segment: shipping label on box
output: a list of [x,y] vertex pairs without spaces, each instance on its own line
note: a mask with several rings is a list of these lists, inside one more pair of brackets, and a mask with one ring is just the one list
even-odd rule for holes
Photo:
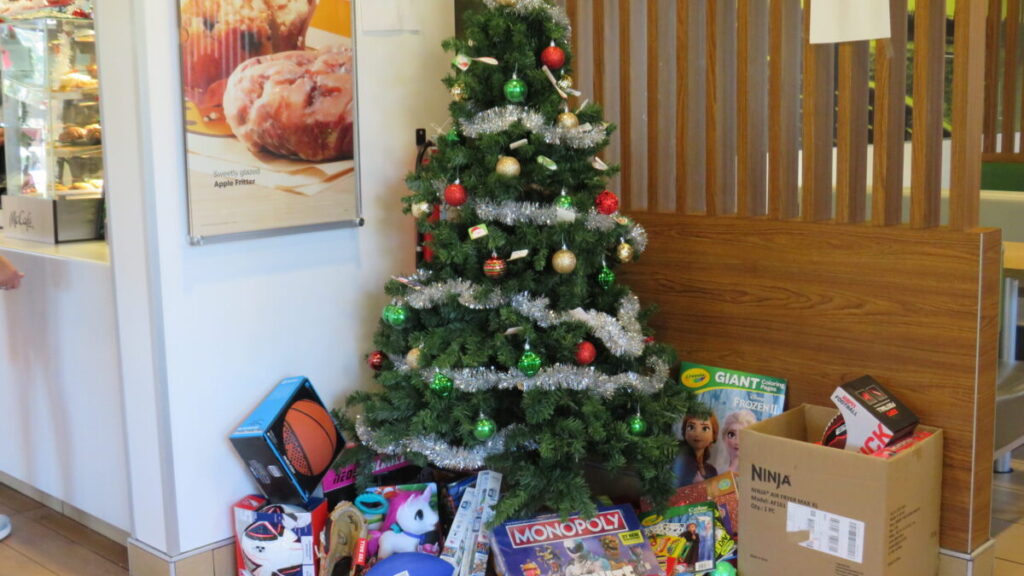
[[745,576],[811,574],[818,576],[899,576],[936,573],[938,566],[939,511],[941,494],[942,430],[921,426],[929,435],[891,458],[879,458],[815,444],[827,424],[836,414],[835,409],[804,405],[740,431],[747,459],[742,462],[740,480],[740,516],[744,519],[740,550],[740,572]]

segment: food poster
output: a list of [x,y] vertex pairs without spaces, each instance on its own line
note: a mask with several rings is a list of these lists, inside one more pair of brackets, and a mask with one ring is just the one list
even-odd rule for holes
[[188,174],[190,235],[195,243],[214,236],[324,225],[359,219],[357,172],[354,49],[351,0],[180,0],[180,33]]

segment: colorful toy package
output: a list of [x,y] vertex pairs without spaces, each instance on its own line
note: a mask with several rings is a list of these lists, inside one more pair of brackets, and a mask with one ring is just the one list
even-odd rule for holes
[[438,509],[437,486],[433,483],[368,488],[356,498],[355,504],[367,521],[367,546],[368,566],[393,554],[404,552],[421,552],[436,555],[440,552],[440,530]]
[[658,576],[662,574],[656,556],[644,537],[638,520],[630,505],[599,506],[597,515],[589,520],[575,514],[564,521],[556,514],[506,522],[494,529],[492,539],[496,570],[500,576]]
[[716,564],[715,541],[715,516],[716,506],[712,501],[673,507],[666,510],[664,516],[649,514],[642,519],[643,531],[653,549],[665,576],[689,574],[704,574],[714,569]]
[[709,447],[710,453],[709,461],[715,470],[714,474],[730,471],[739,473],[739,430],[754,423],[782,414],[784,407],[787,382],[783,379],[691,363],[682,362],[680,379],[683,385],[695,393],[698,401],[708,407],[715,416],[715,422],[712,426],[716,433],[714,443]]
[[293,574],[299,576],[316,576],[316,565],[320,547],[317,537],[324,527],[327,515],[326,501],[320,498],[312,498],[303,506],[270,503],[265,497],[250,494],[233,505],[233,523],[235,528],[237,573],[241,576],[269,576],[273,574]]

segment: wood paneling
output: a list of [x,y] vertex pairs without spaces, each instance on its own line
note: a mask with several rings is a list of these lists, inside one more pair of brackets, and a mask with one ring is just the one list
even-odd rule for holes
[[770,31],[769,117],[767,121],[769,128],[769,192],[768,213],[770,218],[783,219],[796,218],[799,213],[798,189],[799,165],[800,55],[802,43],[802,29],[800,0],[773,0],[771,4]]
[[659,27],[659,2],[655,0],[647,3],[647,49],[646,58],[647,74],[646,107],[647,127],[647,147],[648,153],[646,157],[648,165],[647,172],[648,176],[647,187],[647,206],[649,211],[660,211],[660,201],[659,162],[660,156],[657,152],[660,146],[660,124],[661,120],[659,112],[659,62],[660,58]]
[[689,77],[689,42],[690,2],[676,3],[676,69],[677,87],[675,107],[676,115],[675,137],[676,141],[676,208],[679,213],[689,213],[689,168],[691,164],[689,160],[689,147],[688,112],[690,88]]
[[739,0],[737,10],[737,141],[737,214],[743,216],[765,215],[767,211],[767,176],[768,140],[767,128],[768,78],[769,22],[768,3],[760,0]]
[[914,41],[915,45],[913,97],[914,101],[912,159],[911,204],[911,226],[916,228],[937,227],[940,221],[944,71],[945,19],[945,4],[938,2],[921,2],[916,5]]
[[862,222],[865,218],[867,182],[868,90],[868,58],[869,46],[867,42],[853,42],[839,45],[839,83],[837,142],[836,221],[841,223]]
[[999,263],[1000,231],[959,232],[940,228],[927,230],[675,215],[635,214],[648,231],[650,242],[642,260],[621,269],[620,278],[642,297],[660,306],[652,322],[660,340],[675,346],[683,360],[784,377],[790,382],[788,403],[830,405],[829,394],[842,382],[869,373],[886,385],[928,424],[943,428],[946,434],[941,545],[949,550],[966,551],[983,544],[988,533],[988,491],[984,482],[991,470],[996,352]]
[[1000,24],[1001,0],[988,0],[989,6],[986,27],[986,47],[987,61],[985,70],[984,153],[996,153],[996,148],[998,129],[998,101],[999,71],[998,57],[1000,42]]
[[980,189],[982,154],[982,128],[984,104],[984,91],[979,92],[975,87],[983,84],[985,79],[985,62],[986,2],[957,2],[955,16],[956,23],[954,62],[953,101],[953,131],[958,137],[952,141],[951,182],[949,201],[949,227],[962,230],[975,227],[979,224]]
[[835,125],[834,102],[834,64],[835,44],[814,45],[805,41],[809,35],[810,9],[804,8],[805,31],[803,81],[802,195],[802,216],[805,221],[817,221],[832,219],[833,176],[832,165],[833,132]]
[[876,96],[874,104],[872,206],[872,224],[880,226],[898,225],[902,219],[904,166],[906,71],[907,47],[907,0],[890,0],[890,20],[893,24],[891,39],[876,41]]
[[1003,49],[1002,53],[1003,63],[1002,112],[1001,132],[1002,136],[1000,152],[1007,153],[1015,152],[1015,135],[1017,86],[1019,82],[1019,60],[1018,49],[1021,9],[1021,3],[1016,0],[1008,0],[1006,7],[1006,12]]
[[[632,34],[631,0],[619,0],[618,24],[619,42],[618,50],[619,58],[619,76],[617,80],[619,89],[619,96],[622,113],[619,119],[620,156],[619,160],[621,164],[627,171],[633,169],[632,138],[633,125],[632,120],[632,79],[631,68],[635,64],[632,60],[631,40]],[[620,191],[623,206],[630,206],[632,202],[632,190],[631,179],[628,173],[621,178]]]

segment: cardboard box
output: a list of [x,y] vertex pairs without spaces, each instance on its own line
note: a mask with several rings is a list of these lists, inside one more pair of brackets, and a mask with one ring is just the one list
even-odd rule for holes
[[739,537],[740,573],[744,576],[811,574],[818,576],[900,576],[938,573],[939,521],[942,465],[942,430],[918,426],[932,434],[896,456],[886,459],[813,444],[821,438],[824,427],[838,413],[835,409],[804,405],[740,431],[744,454],[739,481],[742,526]]
[[247,466],[264,494],[275,503],[305,504],[312,496],[344,444],[332,418],[307,378],[299,376],[281,381],[238,427],[230,437],[232,444]]
[[233,507],[233,521],[236,537],[236,560],[239,576],[257,576],[275,574],[292,574],[304,576],[318,576],[317,564],[321,543],[319,537],[324,528],[327,515],[327,503],[321,498],[312,498],[306,506],[276,505],[257,495],[250,495],[238,501]]

